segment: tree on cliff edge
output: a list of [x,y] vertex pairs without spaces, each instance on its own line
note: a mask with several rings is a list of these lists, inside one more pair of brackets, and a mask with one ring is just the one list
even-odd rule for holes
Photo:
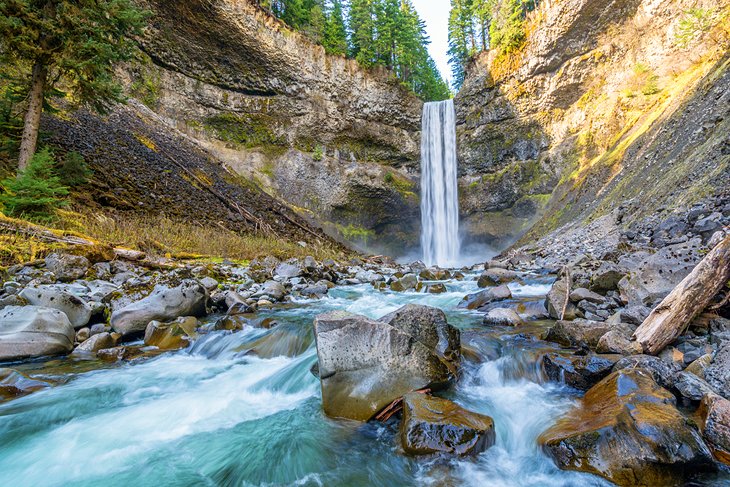
[[146,14],[134,6],[130,0],[0,0],[0,55],[22,67],[27,67],[28,106],[25,115],[19,158],[19,172],[25,169],[36,150],[40,121],[46,95],[58,88],[67,89],[75,102],[87,104],[101,113],[112,103],[123,100],[122,88],[114,79],[114,63],[130,59],[134,47],[128,36],[140,34]]

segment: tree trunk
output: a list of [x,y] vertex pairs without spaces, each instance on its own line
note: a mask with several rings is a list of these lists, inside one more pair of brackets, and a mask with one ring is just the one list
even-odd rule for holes
[[43,106],[44,96],[43,96],[48,74],[46,65],[40,62],[36,62],[33,68],[31,87],[29,95],[29,105],[24,120],[24,125],[20,148],[18,174],[27,167],[36,150],[40,122]]
[[679,337],[695,316],[702,312],[710,303],[712,299],[726,284],[730,278],[730,235],[728,235],[696,266],[690,274],[677,285],[674,289],[651,313],[637,329],[633,336],[642,346],[645,353],[655,355]]

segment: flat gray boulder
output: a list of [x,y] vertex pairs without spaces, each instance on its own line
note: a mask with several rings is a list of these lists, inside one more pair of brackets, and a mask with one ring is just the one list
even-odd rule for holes
[[199,282],[192,280],[185,280],[179,287],[173,288],[157,286],[150,295],[143,299],[130,304],[112,314],[111,325],[116,332],[126,335],[137,333],[143,333],[150,322],[154,320],[165,322],[173,321],[181,316],[202,316],[206,314],[206,305],[208,298],[208,291]]
[[57,309],[37,306],[10,306],[0,311],[0,361],[6,361],[51,355],[64,354],[70,352],[73,348],[75,333],[72,325],[65,314]]
[[65,313],[74,328],[81,328],[88,324],[92,314],[92,308],[78,297],[54,285],[44,285],[36,287],[26,287],[19,295],[32,305],[53,308]]
[[317,316],[313,322],[318,355],[323,409],[328,416],[367,421],[394,400],[414,390],[444,387],[456,377],[460,355],[460,339],[458,330],[447,323],[442,311],[424,306],[409,305],[377,321],[343,311],[337,311]]
[[66,282],[74,281],[83,277],[89,269],[91,265],[88,259],[82,256],[59,253],[52,253],[45,258],[46,268],[53,273],[58,280]]

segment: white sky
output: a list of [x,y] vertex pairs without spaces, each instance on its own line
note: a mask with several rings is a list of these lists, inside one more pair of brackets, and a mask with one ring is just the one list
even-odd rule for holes
[[412,0],[414,5],[422,19],[426,22],[427,32],[431,41],[429,48],[430,53],[440,70],[443,77],[450,85],[451,79],[451,71],[448,62],[448,21],[450,9],[450,0]]

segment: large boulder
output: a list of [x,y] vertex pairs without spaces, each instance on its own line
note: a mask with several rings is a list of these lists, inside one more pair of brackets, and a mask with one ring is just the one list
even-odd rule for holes
[[52,253],[45,258],[46,268],[52,272],[58,280],[68,282],[83,278],[90,267],[92,265],[86,257],[60,253]]
[[485,325],[508,326],[516,326],[524,324],[524,322],[520,315],[513,309],[509,308],[495,308],[488,311],[484,317],[483,322]]
[[501,285],[496,287],[488,288],[477,293],[466,295],[458,305],[459,308],[464,308],[472,310],[478,309],[491,303],[510,299],[512,296],[511,292],[507,285]]
[[700,253],[702,242],[700,238],[696,238],[687,242],[666,246],[654,254],[647,255],[632,269],[631,273],[623,278],[619,283],[619,289],[623,299],[631,305],[637,305],[652,306],[669,294],[691,271],[702,258]]
[[676,409],[674,395],[657,384],[648,372],[636,369],[614,372],[587,392],[580,404],[544,433],[539,440],[545,452],[552,457],[560,468],[596,474],[620,486],[636,486],[681,485],[689,474],[714,468],[711,452],[702,439],[697,427]]
[[542,361],[542,368],[546,375],[551,381],[564,383],[569,386],[582,390],[587,390],[611,373],[612,368],[618,359],[616,355],[609,355],[599,356],[594,354],[566,356],[555,352],[544,354]]
[[654,380],[661,386],[670,390],[674,385],[675,379],[681,368],[677,363],[665,361],[658,357],[649,355],[638,354],[621,358],[614,367],[614,371],[636,368],[643,369],[651,374]]
[[397,311],[378,321],[343,311],[338,311],[316,316],[314,323],[314,328],[319,364],[323,409],[328,416],[366,421],[394,400],[414,390],[443,387],[455,378],[458,369],[460,353],[459,331],[447,324],[445,316],[440,310],[423,306],[410,305]]
[[179,286],[175,288],[169,288],[160,286],[156,287],[150,295],[139,301],[130,304],[112,314],[111,321],[112,328],[123,335],[127,335],[144,332],[148,324],[154,320],[165,322],[174,320],[181,316],[203,316],[206,312],[206,305],[208,298],[208,292],[199,282],[192,280],[186,280]]
[[482,288],[486,287],[495,286],[512,282],[519,279],[520,275],[519,273],[505,269],[499,268],[488,268],[478,277],[477,285]]
[[162,323],[158,321],[151,321],[147,326],[145,332],[144,341],[145,345],[157,347],[162,350],[175,350],[185,348],[191,343],[192,338],[196,336],[196,329],[198,325],[198,321],[195,317],[190,316],[186,317],[180,317],[174,321],[167,323]]
[[56,355],[70,352],[73,348],[75,333],[72,325],[64,313],[56,309],[37,306],[9,306],[0,311],[0,361],[5,361],[50,355]]
[[54,285],[44,285],[36,287],[28,287],[21,291],[20,296],[26,300],[31,305],[47,307],[56,309],[65,313],[74,328],[81,328],[88,324],[92,314],[92,308],[78,297]]
[[418,393],[408,393],[403,398],[403,414],[400,429],[401,444],[406,453],[412,455],[446,454],[467,455],[474,455],[484,451],[495,444],[496,437],[494,423],[491,417],[467,410],[448,400]]
[[701,422],[701,428],[703,436],[712,450],[717,459],[727,465],[730,465],[730,401],[716,394],[708,393],[702,399],[698,412]]
[[74,354],[95,354],[100,350],[114,347],[116,344],[114,338],[111,333],[104,332],[93,335],[82,343],[74,350]]
[[390,284],[390,290],[398,292],[403,292],[416,289],[419,283],[418,278],[415,274],[410,273],[398,278],[394,279]]
[[600,322],[582,319],[578,319],[571,321],[557,321],[547,332],[546,340],[558,343],[564,346],[569,347],[587,346],[592,348],[596,347],[601,337],[611,330],[611,326],[604,322]]

